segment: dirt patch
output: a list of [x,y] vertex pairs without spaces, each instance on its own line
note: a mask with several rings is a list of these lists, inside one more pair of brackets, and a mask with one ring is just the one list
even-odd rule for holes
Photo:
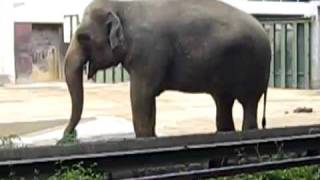
[[58,126],[62,126],[66,124],[68,122],[64,120],[59,120],[57,121],[45,121],[31,122],[27,122],[7,123],[0,123],[0,136],[17,135],[21,136],[22,135],[46,129],[51,128]]
[[[39,130],[60,126],[65,124],[70,117],[71,107],[70,97],[65,83],[61,82],[52,83],[21,85],[15,85],[0,87],[0,135],[17,134],[25,134]],[[161,136],[204,133],[208,133],[215,132],[216,128],[215,124],[216,108],[213,100],[208,94],[191,94],[172,91],[166,91],[157,98],[157,134]],[[267,128],[320,124],[320,98],[318,90],[289,90],[269,88],[267,104]],[[129,83],[113,84],[105,84],[85,83],[83,119],[88,117],[111,116],[123,118],[130,121],[132,119],[129,87]],[[239,102],[235,102],[233,110],[233,115],[236,128],[240,130],[242,125],[243,113],[242,107]],[[292,113],[296,107],[305,107],[314,109],[312,113]],[[258,122],[260,128],[263,109],[263,101],[260,101],[258,112]]]
[[301,107],[297,107],[299,108],[294,109],[294,113],[312,113],[313,112],[313,108]]

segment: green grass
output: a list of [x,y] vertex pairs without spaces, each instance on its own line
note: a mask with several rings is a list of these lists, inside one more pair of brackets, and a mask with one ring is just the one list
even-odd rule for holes
[[258,173],[252,174],[247,174],[239,175],[231,177],[211,178],[210,180],[320,180],[320,166],[303,166],[305,167],[300,167],[281,170],[276,170]]
[[79,140],[77,138],[77,131],[75,130],[73,131],[69,134],[65,135],[62,139],[57,142],[57,145],[70,144],[75,144],[79,143]]
[[[276,170],[258,173],[252,174],[244,174],[230,177],[210,178],[206,180],[320,180],[320,166],[313,165],[315,166],[306,166],[297,168],[293,168],[281,170]],[[85,167],[82,162],[69,167],[63,167],[57,170],[56,173],[47,178],[47,180],[103,180],[107,176],[102,172],[97,170],[97,166],[98,165],[94,164],[89,167]],[[23,180],[26,178],[16,178],[14,173],[7,179],[14,180],[19,179]],[[34,173],[34,179],[37,179],[38,173]]]
[[76,164],[70,167],[63,167],[60,169],[53,175],[48,178],[48,180],[74,180],[78,179],[85,180],[103,180],[105,176],[104,175],[103,173],[96,170],[96,165],[94,164],[89,167],[84,168],[83,163],[80,162],[79,164]]
[[6,136],[0,137],[0,149],[6,148],[7,149],[16,148],[22,146],[22,143],[20,137],[16,135],[8,135],[10,136]]
[[[258,173],[252,174],[245,174],[231,177],[211,178],[207,180],[320,180],[320,166],[305,166],[303,167],[286,169],[282,170],[277,170]],[[84,168],[82,164],[80,163],[70,167],[65,167],[57,171],[57,173],[50,177],[48,180],[72,180],[76,179],[87,180],[101,180],[105,177],[103,173],[95,170],[95,165],[88,168]]]

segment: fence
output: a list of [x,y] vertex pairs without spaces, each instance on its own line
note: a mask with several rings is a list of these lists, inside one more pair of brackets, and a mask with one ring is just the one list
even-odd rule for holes
[[129,80],[129,75],[127,71],[120,65],[119,66],[110,68],[106,70],[101,70],[97,72],[94,78],[95,82],[100,83],[112,83],[125,82]]
[[61,169],[76,164],[80,164],[84,167],[90,167],[94,163],[96,169],[104,173],[107,179],[197,179],[232,175],[301,166],[305,165],[320,164],[320,143],[319,125],[310,126],[256,130],[241,132],[230,132],[211,134],[188,135],[171,137],[150,138],[140,139],[122,139],[110,141],[102,141],[72,144],[57,146],[42,146],[38,147],[34,146],[19,148],[0,149],[0,179],[14,179],[47,179],[48,175],[54,174],[56,168]]
[[269,86],[271,87],[284,88],[293,88],[306,89],[310,88],[310,67],[311,55],[310,57],[311,49],[310,45],[311,37],[310,29],[311,25],[311,20],[307,18],[288,18],[282,19],[266,18],[260,20],[269,36],[271,44],[272,52]]

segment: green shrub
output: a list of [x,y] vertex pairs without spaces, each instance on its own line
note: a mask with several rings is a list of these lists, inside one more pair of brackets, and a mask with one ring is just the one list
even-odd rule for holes
[[8,135],[10,136],[6,136],[0,137],[0,148],[3,149],[3,148],[7,149],[16,148],[22,146],[22,142],[19,136],[15,135]]
[[54,175],[48,178],[48,180],[103,180],[105,176],[104,175],[103,173],[98,171],[95,169],[96,165],[95,164],[89,167],[84,168],[83,163],[80,162],[79,164],[76,164],[70,167],[63,167],[57,171]]
[[303,166],[305,167],[300,167],[281,170],[276,170],[258,173],[252,174],[244,174],[230,177],[212,178],[209,180],[320,180],[320,166]]

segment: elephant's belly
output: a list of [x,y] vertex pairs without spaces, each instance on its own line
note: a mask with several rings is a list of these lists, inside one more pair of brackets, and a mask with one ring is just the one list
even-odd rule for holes
[[254,93],[256,91],[260,91],[260,89],[264,87],[266,83],[266,78],[263,70],[257,71],[255,67],[251,68],[237,66],[237,64],[230,64],[218,66],[212,66],[208,63],[206,67],[202,66],[192,65],[193,68],[185,67],[181,66],[168,73],[165,80],[163,89],[174,90],[193,93],[212,93],[218,91],[222,91],[230,93],[235,95],[240,94]]
[[208,77],[203,71],[199,70],[193,71],[195,70],[181,70],[181,69],[168,74],[166,77],[164,85],[164,89],[172,90],[176,90],[180,91],[193,93],[210,92],[214,89],[213,83],[214,79],[214,75],[211,76],[213,77]]

